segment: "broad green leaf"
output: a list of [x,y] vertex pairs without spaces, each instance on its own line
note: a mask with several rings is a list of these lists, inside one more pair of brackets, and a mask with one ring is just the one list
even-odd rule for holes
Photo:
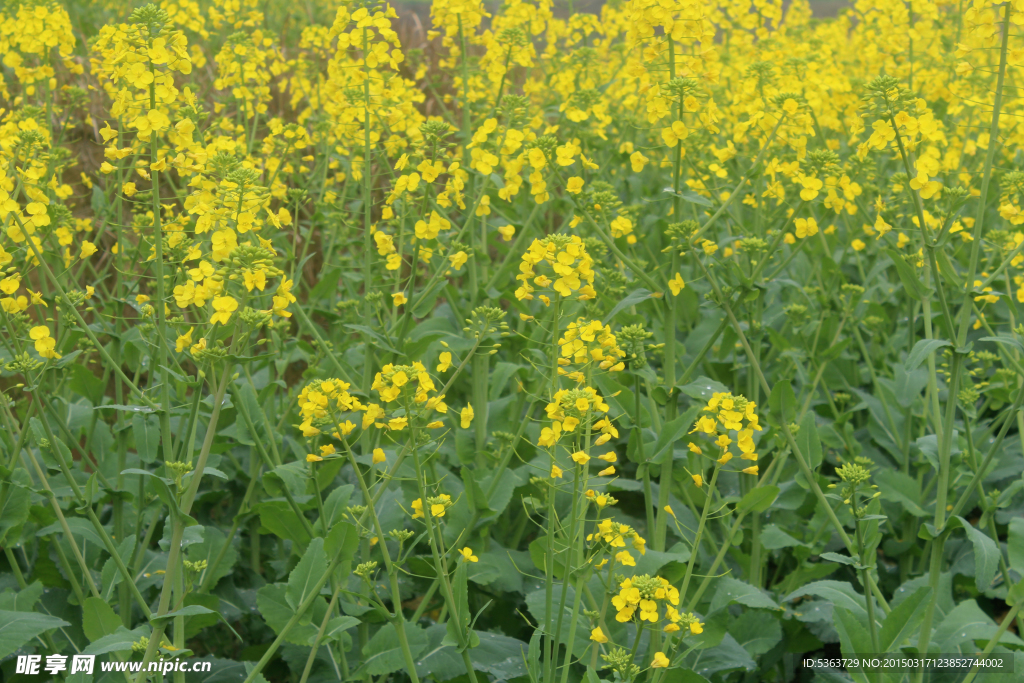
[[[285,626],[296,611],[289,605],[285,595],[286,587],[283,583],[265,585],[257,591],[257,605],[259,614],[276,634],[281,634]],[[316,635],[322,619],[326,613],[327,603],[321,596],[313,602],[312,619],[315,623],[297,624],[285,634],[285,641],[293,644],[307,646]]]
[[[314,538],[310,543],[299,562],[289,575],[285,594],[288,604],[294,611],[298,611],[303,603],[312,595],[319,590],[318,583],[328,564],[324,549],[324,540],[320,538]],[[309,623],[309,615],[307,611],[302,617],[300,623]]]
[[176,617],[180,617],[194,616],[210,614],[216,614],[215,611],[200,605],[187,605],[175,611],[162,615],[155,615],[150,617],[150,621],[154,626],[158,626],[162,623],[166,623],[172,620]]
[[874,473],[873,481],[879,488],[882,500],[898,504],[907,512],[916,517],[925,517],[929,514],[920,506],[921,491],[920,484],[917,480],[902,472],[894,469],[881,468]]
[[904,640],[916,635],[918,627],[924,615],[924,608],[931,593],[931,587],[923,586],[908,597],[904,599],[885,617],[879,635],[879,644],[882,653],[895,652]]
[[99,655],[114,652],[130,652],[133,644],[140,641],[143,636],[149,637],[151,630],[148,626],[144,625],[130,631],[121,625],[112,634],[105,636],[91,643],[82,653],[89,655]]
[[[871,642],[866,624],[850,611],[835,604],[833,610],[835,628],[839,635],[843,657],[854,658],[872,651]],[[855,682],[866,683],[869,679],[862,671],[848,670]]]
[[893,249],[889,248],[884,250],[892,261],[896,269],[898,277],[907,291],[914,299],[921,300],[927,297],[931,296],[931,290],[925,287],[912,266],[903,259],[901,254]]
[[766,511],[776,499],[780,491],[779,487],[772,485],[765,485],[751,489],[740,501],[736,507],[737,512],[745,513],[752,511],[758,513]]
[[791,424],[795,421],[797,406],[797,400],[790,381],[777,381],[774,386],[769,397],[768,406],[772,418],[775,423]]
[[1024,517],[1014,517],[1009,523],[1008,542],[1007,540],[1008,552],[1009,566],[1022,575],[1024,575]]
[[[990,640],[999,628],[991,617],[982,610],[974,599],[968,599],[955,606],[936,628],[932,638],[933,642],[937,644],[940,652],[947,653],[976,652],[975,640]],[[1024,647],[1024,641],[1007,630],[1000,639],[1000,643]]]
[[[31,500],[31,492],[29,488],[31,484],[31,479],[26,470],[17,467],[0,485],[0,545],[7,545],[4,541],[8,532],[21,526],[28,520]],[[16,534],[11,536],[13,542]]]
[[51,616],[33,612],[0,611],[0,659],[5,658],[39,635],[50,630],[71,625],[64,620]]
[[975,564],[975,580],[977,589],[982,592],[989,591],[998,566],[1000,554],[998,545],[982,531],[974,527],[963,517],[958,516],[949,520],[949,527],[961,526],[965,531],[974,548]]
[[141,461],[145,463],[152,463],[157,461],[159,455],[160,437],[159,419],[154,415],[138,414],[133,414],[131,424],[135,443],[135,447]]
[[[406,662],[395,625],[389,622],[383,625],[370,640],[363,649],[363,663],[358,673],[366,673],[375,676],[382,676],[406,669]],[[404,630],[411,654],[414,659],[420,655],[426,647],[428,641],[426,631],[412,624],[404,623]],[[353,678],[358,676],[354,673]]]
[[821,442],[817,430],[814,411],[808,411],[802,420],[796,438],[797,444],[811,470],[816,471],[822,462],[823,458]]
[[105,636],[113,634],[122,623],[121,619],[106,602],[96,597],[88,597],[82,607],[83,617],[83,631],[90,642],[94,642]]
[[779,605],[758,588],[737,579],[728,576],[720,579],[714,585],[714,592],[708,614],[713,614],[730,604],[735,603],[755,608],[779,610]]
[[729,625],[729,631],[751,656],[755,658],[767,652],[777,645],[782,639],[782,629],[778,617],[768,612],[761,610],[749,610],[744,612]]
[[10,611],[33,612],[36,604],[44,593],[44,586],[41,581],[36,580],[24,589],[19,591],[15,591],[9,588],[0,593],[0,611]]
[[[205,527],[204,540],[200,543],[188,546],[186,553],[190,561],[197,561],[206,560],[208,564],[206,569],[200,577],[203,584],[208,585],[212,590],[220,579],[230,574],[238,558],[238,553],[230,539],[226,539],[223,532],[214,526]],[[215,567],[215,562],[220,556],[220,562]]]
[[864,620],[866,626],[866,612],[864,596],[859,593],[847,582],[824,580],[811,583],[798,589],[782,600],[787,603],[800,596],[813,595],[828,600],[835,606],[848,610],[859,620]]
[[776,550],[788,547],[805,546],[806,544],[790,535],[774,524],[768,524],[760,532],[760,541],[763,547],[769,550]]
[[927,359],[927,357],[939,349],[947,346],[951,346],[951,342],[941,339],[921,339],[913,347],[904,364],[907,372],[912,372]]

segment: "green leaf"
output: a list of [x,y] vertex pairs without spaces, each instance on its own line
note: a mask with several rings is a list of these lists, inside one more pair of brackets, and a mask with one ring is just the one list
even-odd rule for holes
[[896,268],[897,274],[904,287],[911,296],[915,299],[922,300],[931,295],[931,290],[925,287],[913,268],[904,260],[900,254],[893,249],[884,249]]
[[31,480],[25,470],[20,467],[11,472],[10,480],[4,480],[0,486],[0,545],[7,545],[4,540],[8,532],[23,525],[28,520],[31,500],[31,491],[24,486],[30,485]]
[[672,457],[674,444],[686,434],[693,422],[692,410],[665,424],[660,432],[651,452],[646,454],[648,460],[655,463],[662,463],[667,459]]
[[[947,615],[935,630],[932,641],[941,648],[939,652],[948,653],[971,652],[976,650],[975,641],[992,639],[999,628],[991,617],[982,610],[974,599],[968,599],[957,605]],[[1000,639],[1000,643],[1024,648],[1024,641],[1007,630]]]
[[831,552],[820,553],[820,558],[830,561],[858,567],[861,567],[857,559],[842,554]]
[[71,624],[59,618],[34,612],[0,611],[0,659],[5,658],[42,633],[61,627],[70,626]]
[[310,538],[303,525],[288,503],[278,500],[262,502],[258,506],[261,527],[283,539],[292,541],[301,547],[309,542]]
[[905,473],[898,470],[882,468],[875,472],[873,480],[878,487],[883,500],[899,504],[905,511],[916,517],[925,517],[929,514],[920,506],[921,493],[920,484],[917,480]]
[[708,378],[704,376],[700,376],[689,383],[685,385],[680,386],[679,389],[682,393],[696,400],[706,401],[712,398],[714,393],[728,393],[727,387],[719,382]]
[[904,364],[908,372],[912,372],[919,366],[933,353],[939,349],[948,346],[952,346],[950,342],[942,339],[920,339],[914,346],[907,358]]
[[[297,612],[308,597],[318,591],[318,583],[328,563],[324,550],[324,540],[320,538],[314,538],[310,543],[299,562],[289,575],[285,596],[290,607]],[[309,623],[309,614],[307,610],[300,621],[301,624]]]
[[[833,611],[833,620],[834,626],[839,635],[842,653],[845,657],[854,658],[872,652],[871,642],[866,624],[861,622],[852,612],[835,604]],[[866,682],[867,678],[864,673],[854,670],[847,670],[855,681]]]
[[651,298],[652,294],[649,290],[642,288],[638,288],[626,296],[607,314],[603,320],[603,324],[607,324],[614,319],[615,315],[626,308],[637,304]]
[[97,597],[88,597],[82,607],[83,615],[83,631],[90,642],[94,642],[105,636],[113,634],[118,627],[122,625],[121,619],[105,601]]
[[1000,552],[996,542],[980,530],[974,527],[963,517],[957,516],[949,520],[949,528],[961,526],[965,531],[974,548],[975,562],[975,580],[977,589],[981,592],[989,591],[998,566]]
[[[389,622],[383,625],[370,640],[363,649],[363,663],[359,670],[353,674],[353,678],[357,678],[362,674],[368,674],[374,676],[382,676],[406,669],[406,664],[399,638],[395,625]],[[426,647],[428,641],[426,631],[412,624],[405,623],[404,628],[407,641],[413,658],[418,657]]]
[[749,584],[734,578],[726,576],[717,581],[708,614],[713,614],[731,604],[735,603],[755,608],[778,610],[780,606],[761,590]]
[[324,633],[323,641],[340,640],[342,633],[360,624],[361,620],[355,617],[349,616],[340,616],[332,618],[328,623]]
[[809,467],[812,471],[816,471],[821,465],[823,458],[821,441],[818,435],[815,420],[815,413],[809,410],[805,415],[800,424],[799,430],[796,436],[797,445],[805,458]]
[[[230,574],[238,558],[238,553],[233,545],[217,527],[209,526],[205,528],[204,538],[202,542],[188,546],[186,553],[190,561],[197,561],[206,560],[208,564],[201,578],[204,584],[214,589],[220,579]],[[214,568],[214,562],[223,550],[224,552],[219,564]]]
[[709,683],[708,679],[701,675],[691,669],[674,668],[666,671],[661,683]]
[[[280,635],[283,629],[294,613],[294,609],[289,605],[285,595],[286,587],[283,583],[267,584],[257,591],[257,606],[259,613],[274,632]],[[307,646],[317,633],[319,624],[326,612],[327,602],[321,597],[314,601],[312,612],[313,619],[316,623],[297,624],[286,633],[285,640],[290,643],[297,645]]]
[[1024,517],[1015,517],[1010,520],[1007,545],[1008,551],[1009,566],[1024,576]]
[[782,629],[778,618],[769,612],[757,610],[750,610],[744,612],[734,621],[730,625],[728,630],[752,657],[756,658],[774,648],[782,639]]
[[772,485],[764,485],[752,489],[741,499],[736,508],[737,512],[744,513],[752,511],[758,513],[765,512],[776,499],[780,491],[780,487]]
[[[863,619],[866,627],[866,613],[864,596],[859,593],[847,582],[823,580],[808,584],[798,589],[785,598],[783,602],[789,602],[798,597],[809,595],[814,595],[830,601],[833,605],[850,611],[859,619]],[[870,650],[863,650],[864,653]]]
[[893,608],[891,612],[886,616],[879,634],[879,645],[882,653],[895,652],[895,648],[899,647],[903,641],[916,635],[921,621],[924,615],[924,608],[931,593],[931,588],[923,585]]
[[151,632],[148,626],[144,625],[130,631],[122,626],[118,627],[113,634],[105,636],[95,641],[84,650],[82,654],[93,655],[99,655],[114,652],[130,652],[133,644],[140,641],[143,636],[149,636]]
[[131,422],[136,450],[141,461],[145,463],[151,463],[156,462],[159,454],[160,436],[160,430],[158,418],[154,415],[134,414]]
[[797,401],[790,381],[777,381],[772,389],[768,402],[769,410],[773,419],[776,423],[787,424],[793,423],[796,417]]
[[1024,346],[1014,337],[1007,335],[999,335],[997,336],[989,336],[980,338],[979,341],[988,341],[1000,344],[1006,344],[1014,347],[1021,351],[1024,351]]
[[763,547],[769,550],[776,550],[788,547],[806,546],[806,544],[787,533],[774,524],[768,524],[762,530],[760,534],[760,540]]
[[150,622],[155,626],[168,623],[176,617],[181,616],[183,617],[210,614],[216,614],[215,611],[200,605],[187,605],[178,610],[160,616],[156,615],[150,617]]

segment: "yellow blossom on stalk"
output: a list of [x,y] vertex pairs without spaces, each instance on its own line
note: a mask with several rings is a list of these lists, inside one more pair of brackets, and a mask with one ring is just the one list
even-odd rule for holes
[[177,337],[175,345],[175,351],[180,353],[193,344],[192,333],[194,328],[190,327],[186,333]]
[[480,560],[475,554],[474,556],[472,549],[468,547],[464,547],[460,552],[463,561],[476,563]]
[[[612,598],[612,603],[617,611],[616,620],[620,622],[628,622],[638,615],[641,621],[657,623],[660,618],[659,607],[671,608],[679,604],[679,591],[665,579],[642,574],[624,580],[619,584],[619,593]],[[666,610],[664,619],[669,619],[671,614]]]
[[651,668],[665,668],[669,666],[670,662],[668,658],[664,653],[659,651],[655,653],[653,660],[651,664]]
[[378,464],[386,461],[386,456],[384,451],[380,448],[375,448],[372,452],[372,464]]
[[[575,235],[555,234],[541,239],[535,239],[522,257],[520,272],[515,278],[521,282],[515,293],[518,300],[532,300],[536,287],[543,290],[549,287],[563,297],[567,297],[576,292],[579,300],[591,300],[597,295],[592,285],[594,281],[593,263],[581,238]],[[547,263],[558,278],[552,280],[546,275],[538,275],[535,268],[542,263]]]
[[568,179],[566,191],[572,194],[579,194],[582,190],[584,183],[583,179],[579,177],[571,177]]
[[573,461],[580,465],[585,465],[589,462],[590,458],[584,451],[578,451],[573,453],[571,457]]
[[48,359],[59,359],[63,356],[55,351],[56,340],[50,336],[50,330],[45,326],[35,326],[30,331],[30,339],[34,341],[34,346],[40,357]]
[[465,429],[469,428],[474,417],[474,411],[472,405],[468,405],[460,412],[460,424],[461,428]]
[[396,307],[403,305],[408,301],[403,292],[392,293],[393,305]]
[[209,321],[213,324],[219,323],[226,325],[230,320],[232,314],[238,307],[238,301],[229,296],[219,296],[214,298],[213,305],[215,312]]
[[555,478],[563,478],[563,470],[555,464],[551,465],[550,478],[554,479]]
[[668,284],[673,296],[678,296],[681,291],[685,288],[685,284],[681,274],[677,272]]
[[451,367],[452,363],[452,354],[449,352],[442,352],[439,357],[439,362],[435,369],[439,372],[445,372]]
[[602,644],[609,642],[608,637],[604,633],[602,629],[598,626],[593,629],[589,639],[592,641]]

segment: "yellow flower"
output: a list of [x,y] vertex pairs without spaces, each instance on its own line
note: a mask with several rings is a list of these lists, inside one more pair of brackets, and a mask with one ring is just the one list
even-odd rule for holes
[[375,464],[386,462],[386,458],[385,453],[382,448],[375,448],[372,452],[372,463]]
[[862,240],[858,239],[854,239],[851,244],[854,250],[859,252],[866,248],[866,244]]
[[656,652],[652,663],[650,668],[664,668],[669,667],[670,661],[666,655],[662,652]]
[[590,636],[590,640],[602,644],[607,643],[609,639],[604,633],[600,627],[595,627],[592,631]]
[[49,329],[45,326],[37,326],[30,329],[30,337],[34,342],[34,346],[40,357],[48,359],[60,359],[62,356],[55,351],[56,340],[51,337]]
[[423,504],[422,499],[416,499],[410,504],[413,510],[412,519],[420,518],[424,517],[423,508]]
[[630,157],[631,166],[633,171],[637,173],[641,172],[643,169],[645,164],[650,160],[638,151],[635,151]]
[[454,270],[460,270],[467,261],[469,256],[465,252],[461,250],[449,255],[449,259]]
[[98,249],[97,249],[96,245],[89,241],[85,240],[82,243],[80,258],[85,259],[96,253]]
[[309,463],[322,461],[324,459],[320,456],[315,454],[307,454],[306,461]]
[[623,550],[616,554],[615,558],[617,562],[625,566],[636,566],[635,560],[631,554],[627,551]]
[[441,353],[439,357],[439,363],[436,367],[437,372],[445,372],[451,367],[452,363],[452,354],[446,351]]
[[690,630],[692,634],[697,635],[701,634],[703,631],[703,625],[701,622],[694,620],[689,625]]
[[668,285],[673,295],[674,296],[678,296],[681,290],[685,288],[685,284],[681,274],[677,272],[673,278],[673,279],[669,281]]
[[582,178],[578,177],[570,177],[568,180],[566,191],[573,194],[579,194],[583,188],[584,182]]
[[759,466],[756,465],[749,467],[742,470],[742,472],[753,475],[757,475],[758,473],[758,467]]
[[665,506],[664,506],[663,510],[674,518],[676,517],[676,516],[671,506],[667,505]]
[[498,231],[504,241],[510,242],[512,238],[515,233],[515,228],[509,224],[505,226],[501,226],[497,228]]
[[446,511],[446,507],[444,504],[436,503],[432,504],[430,510],[432,517],[439,518],[444,516]]
[[691,476],[695,485],[700,489],[702,487],[703,483],[702,475],[698,474],[693,474]]
[[600,460],[611,463],[617,462],[617,456],[614,452],[610,452],[596,457]]
[[474,417],[474,411],[472,405],[468,405],[460,412],[460,420],[461,428],[465,429],[469,428]]
[[210,321],[213,324],[221,323],[226,325],[230,320],[232,313],[238,308],[238,302],[233,298],[229,296],[218,296],[213,299],[213,305],[215,312]]
[[188,331],[183,335],[178,336],[175,347],[176,352],[180,353],[181,352],[192,344],[192,336],[193,328],[190,327]]
[[396,307],[405,304],[408,300],[405,296],[403,292],[392,293],[393,305]]
[[556,465],[552,465],[550,475],[551,478],[562,478],[563,472],[561,468]]
[[581,465],[586,465],[589,461],[590,457],[582,451],[578,451],[573,453],[571,457],[574,462]]
[[598,472],[598,476],[613,476],[615,473],[615,466],[611,466],[607,468]]
[[469,547],[464,547],[460,552],[462,556],[463,561],[472,562],[478,562],[478,558]]

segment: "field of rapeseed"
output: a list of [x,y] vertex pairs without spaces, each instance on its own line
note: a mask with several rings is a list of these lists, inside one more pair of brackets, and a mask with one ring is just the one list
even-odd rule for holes
[[[544,0],[435,0],[416,14],[370,0],[163,0],[4,0],[0,15],[0,673],[2,681],[485,683],[1020,682],[1024,677],[1024,249],[1024,0],[855,0],[835,18],[814,19],[807,0],[612,0],[591,14]],[[920,661],[966,655],[1001,665],[951,668]],[[899,657],[903,666],[860,667],[851,658]]]

